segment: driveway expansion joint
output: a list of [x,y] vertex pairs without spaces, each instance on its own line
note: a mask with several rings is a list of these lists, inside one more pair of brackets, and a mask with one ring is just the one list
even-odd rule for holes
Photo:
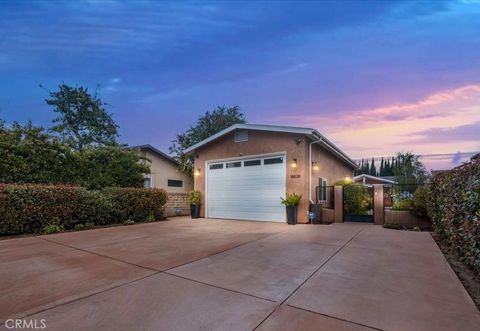
[[[277,311],[279,307],[283,305],[294,293],[310,279],[326,264],[337,254],[353,240],[357,235],[365,229],[363,228],[362,228],[354,234],[351,238],[342,245],[325,261],[315,270],[314,270],[310,276],[309,276],[290,293],[285,299],[274,308],[272,312],[263,319],[253,330],[255,330],[259,328],[265,321]],[[361,325],[359,324],[354,322],[350,322],[356,324]]]
[[[115,286],[93,293],[88,294],[84,296],[75,298],[76,299],[71,300],[49,307],[35,311],[30,312],[24,315],[20,314],[14,318],[26,318],[50,310],[66,305],[88,298],[110,291],[117,289],[121,287],[129,285],[136,282],[141,281],[150,277],[160,274],[162,272],[158,271],[147,275]],[[0,320],[0,323],[4,323],[5,321]]]
[[203,259],[212,257],[240,247],[246,245],[250,244],[254,242],[279,235],[289,230],[285,230],[275,233],[271,234],[242,243],[220,251],[206,256],[201,257],[197,259],[186,262],[166,269],[162,270],[163,272],[167,272],[173,269],[188,265],[189,264],[199,261]]
[[262,297],[246,293],[239,291],[226,288],[207,283],[193,279],[182,276],[164,271],[166,272],[161,272],[163,273],[172,276],[182,279],[190,281],[204,285],[213,287],[219,289],[231,292],[248,296],[258,299],[264,300],[274,303],[278,302],[276,301]]
[[334,316],[314,311],[288,304],[285,304],[286,306],[301,310],[318,315],[324,316],[330,318],[345,322],[368,328],[374,330],[382,331],[386,331],[386,330],[378,328],[368,325],[356,322],[350,320],[344,319]]
[[66,244],[55,241],[41,237],[36,237],[36,238],[55,244],[69,248],[83,252],[95,255],[101,257],[109,259],[113,261],[127,264],[133,266],[151,271],[154,271],[155,273],[162,272],[162,270],[156,269],[149,267],[144,266],[133,263],[118,259],[105,255],[98,253],[85,249],[80,248]]

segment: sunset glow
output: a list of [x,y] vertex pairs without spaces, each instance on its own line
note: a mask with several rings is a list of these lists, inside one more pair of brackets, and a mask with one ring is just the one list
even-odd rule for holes
[[0,118],[8,122],[32,120],[37,125],[49,126],[53,115],[45,103],[46,89],[52,90],[63,81],[73,85],[77,84],[98,90],[120,128],[120,141],[130,144],[151,144],[166,151],[176,133],[186,130],[203,113],[220,105],[238,105],[250,123],[302,126],[317,128],[355,159],[392,155],[400,151],[412,151],[423,156],[428,168],[453,168],[480,149],[480,1],[409,1],[237,2],[207,2],[66,1],[60,2],[34,1],[4,1],[0,13],[0,30],[9,32],[0,36]]

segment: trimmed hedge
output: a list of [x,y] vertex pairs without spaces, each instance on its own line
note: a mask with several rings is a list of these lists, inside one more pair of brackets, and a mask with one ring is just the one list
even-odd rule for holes
[[158,220],[162,218],[163,208],[167,200],[166,191],[159,189],[129,188],[110,188],[99,191],[90,191],[81,187],[57,185],[28,184],[24,185],[8,184],[0,184],[0,235],[8,235],[28,233],[41,233],[47,226],[56,225],[65,229],[73,229],[79,224],[91,223],[98,225],[121,223],[128,220],[140,222],[154,219]]
[[428,189],[428,195],[427,206],[429,215],[433,222],[433,227],[437,235],[444,240],[466,265],[470,266],[479,273],[480,269],[480,162],[476,161],[433,178]]

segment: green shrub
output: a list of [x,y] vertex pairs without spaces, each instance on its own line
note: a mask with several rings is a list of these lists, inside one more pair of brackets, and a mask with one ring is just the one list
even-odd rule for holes
[[145,222],[151,214],[155,218],[153,219],[158,220],[163,218],[163,208],[167,200],[167,195],[165,191],[161,189],[133,188],[111,188],[103,190],[113,205],[113,210],[112,215],[114,215],[116,222],[123,222],[127,220],[131,220],[135,222]]
[[201,192],[199,191],[190,191],[189,194],[188,198],[189,204],[194,205],[199,205],[201,202]]
[[397,223],[386,223],[382,226],[385,228],[389,229],[393,229],[398,230],[403,229],[403,226]]
[[392,210],[411,210],[412,206],[412,199],[404,199],[393,202]]
[[425,218],[428,216],[427,207],[427,199],[428,189],[426,185],[422,185],[417,188],[413,195],[413,197],[411,203],[411,208],[410,210],[413,215],[423,218]]
[[46,227],[55,224],[64,229],[84,228],[87,224],[100,225],[120,223],[130,219],[137,222],[143,222],[152,218],[157,220],[162,218],[162,211],[167,199],[166,191],[156,189],[115,188],[99,191],[89,191],[84,188],[78,187],[59,185],[27,184],[23,185],[9,184],[0,184],[0,235],[9,235],[27,233],[43,233]]
[[286,193],[286,198],[279,198],[281,199],[281,203],[285,205],[287,207],[294,207],[299,205],[301,200],[302,196],[301,194],[293,193]]
[[373,208],[373,200],[372,196],[368,192],[368,188],[360,184],[350,184],[343,186],[344,193],[345,213],[349,214],[362,215],[367,214],[367,211]]
[[75,225],[74,230],[78,231],[91,229],[95,228],[95,224],[93,223],[86,223],[84,224],[80,223]]
[[433,223],[433,227],[437,235],[449,245],[452,250],[456,253],[465,264],[480,272],[480,162],[476,161],[433,178],[431,182],[428,186],[427,195],[427,207],[428,213]]
[[153,213],[150,213],[145,221],[146,222],[154,222],[156,221],[155,217]]
[[45,234],[50,234],[63,232],[65,231],[64,227],[58,224],[54,223],[46,225],[42,229],[42,233]]

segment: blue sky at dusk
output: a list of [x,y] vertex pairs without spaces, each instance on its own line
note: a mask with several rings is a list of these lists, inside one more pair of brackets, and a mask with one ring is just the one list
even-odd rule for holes
[[220,105],[239,105],[250,123],[290,125],[313,127],[324,133],[354,158],[391,155],[400,150],[431,155],[425,159],[428,168],[444,168],[458,164],[480,148],[480,1],[327,1],[317,2],[237,1],[199,2],[177,1],[0,1],[0,118],[8,122],[32,120],[36,124],[48,127],[54,115],[44,101],[48,94],[39,84],[53,91],[60,82],[87,86],[93,91],[98,84],[102,99],[110,105],[108,109],[120,127],[120,141],[133,145],[149,143],[166,151],[175,134],[188,128],[201,114]]

